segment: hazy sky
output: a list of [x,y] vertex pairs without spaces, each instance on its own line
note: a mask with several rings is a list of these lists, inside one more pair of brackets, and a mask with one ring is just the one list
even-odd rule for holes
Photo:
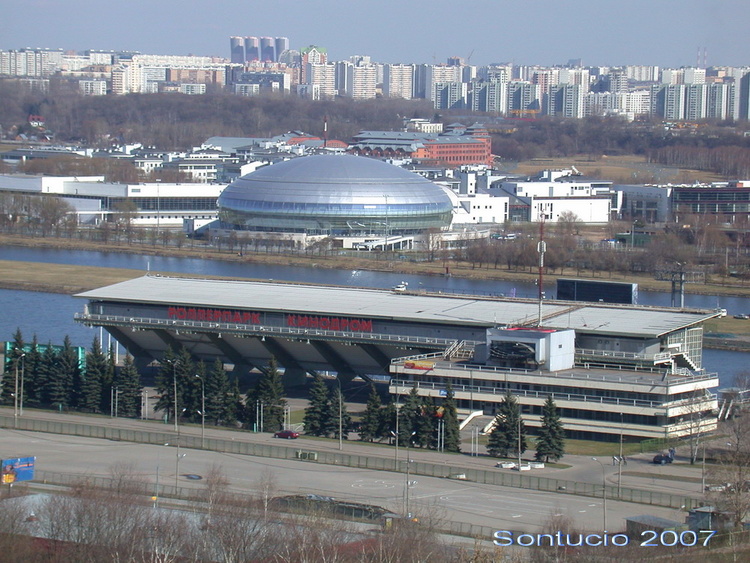
[[478,65],[499,62],[548,65],[566,63],[568,59],[581,58],[584,65],[649,64],[674,67],[696,65],[698,50],[707,49],[707,65],[750,66],[750,0],[281,0],[119,0],[0,0],[0,49],[43,47],[77,50],[92,49],[131,50],[155,54],[190,54],[229,57],[229,36],[287,36],[293,49],[313,44],[328,48],[330,60],[340,60],[356,54],[369,55],[375,62],[444,62],[448,56],[461,56]]

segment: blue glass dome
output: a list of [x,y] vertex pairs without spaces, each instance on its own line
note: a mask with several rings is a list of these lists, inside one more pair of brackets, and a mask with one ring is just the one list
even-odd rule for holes
[[340,234],[351,234],[383,231],[384,226],[392,233],[416,233],[427,229],[448,227],[451,219],[452,202],[442,188],[414,173],[378,160],[350,155],[319,155],[298,158],[261,168],[232,182],[219,197],[218,204],[221,221],[238,229],[252,230]]

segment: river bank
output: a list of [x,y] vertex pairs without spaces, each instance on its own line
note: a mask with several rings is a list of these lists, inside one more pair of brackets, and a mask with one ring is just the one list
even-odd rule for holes
[[[231,262],[298,266],[345,270],[365,270],[389,272],[407,275],[426,275],[443,276],[447,274],[460,278],[505,281],[534,282],[539,278],[535,267],[522,271],[512,270],[486,265],[480,268],[464,262],[438,260],[431,262],[412,262],[407,259],[396,259],[397,255],[387,256],[351,252],[344,254],[303,254],[230,251],[191,241],[180,247],[145,244],[107,243],[65,238],[34,238],[15,235],[0,234],[0,244],[10,246],[122,253],[216,260]],[[640,290],[670,292],[671,282],[656,280],[650,275],[623,275],[615,273],[567,270],[545,273],[545,285],[561,277],[593,279],[638,283]],[[689,294],[746,297],[750,296],[750,284],[734,278],[716,278],[709,283],[685,284],[685,292]],[[38,283],[40,291],[67,292],[54,289],[55,282],[49,285],[37,277],[26,281],[32,286]],[[0,287],[22,289],[19,285],[8,285],[15,283],[24,283],[0,273]]]

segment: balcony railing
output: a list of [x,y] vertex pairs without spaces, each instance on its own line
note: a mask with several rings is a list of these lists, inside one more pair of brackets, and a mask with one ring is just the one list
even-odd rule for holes
[[[627,406],[655,409],[663,409],[694,404],[697,405],[717,399],[713,394],[702,395],[694,399],[685,399],[677,401],[671,401],[635,399],[615,397],[607,397],[587,394],[511,389],[515,397],[538,399],[544,401],[551,395],[554,401],[565,401]],[[464,385],[451,382],[451,387],[455,394],[465,393],[474,395],[475,400],[477,394],[487,394],[503,398],[509,389],[477,385]],[[391,380],[390,387],[400,387],[410,389],[414,387],[420,390],[436,391],[440,392],[445,390],[447,382],[429,382],[402,380]]]

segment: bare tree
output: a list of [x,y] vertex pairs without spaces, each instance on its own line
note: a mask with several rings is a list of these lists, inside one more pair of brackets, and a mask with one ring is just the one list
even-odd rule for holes
[[739,529],[750,512],[750,419],[746,416],[740,416],[727,422],[722,429],[726,439],[726,447],[717,456],[718,465],[709,474],[713,482],[721,484],[718,490],[709,494],[718,509],[732,514],[735,527]]

